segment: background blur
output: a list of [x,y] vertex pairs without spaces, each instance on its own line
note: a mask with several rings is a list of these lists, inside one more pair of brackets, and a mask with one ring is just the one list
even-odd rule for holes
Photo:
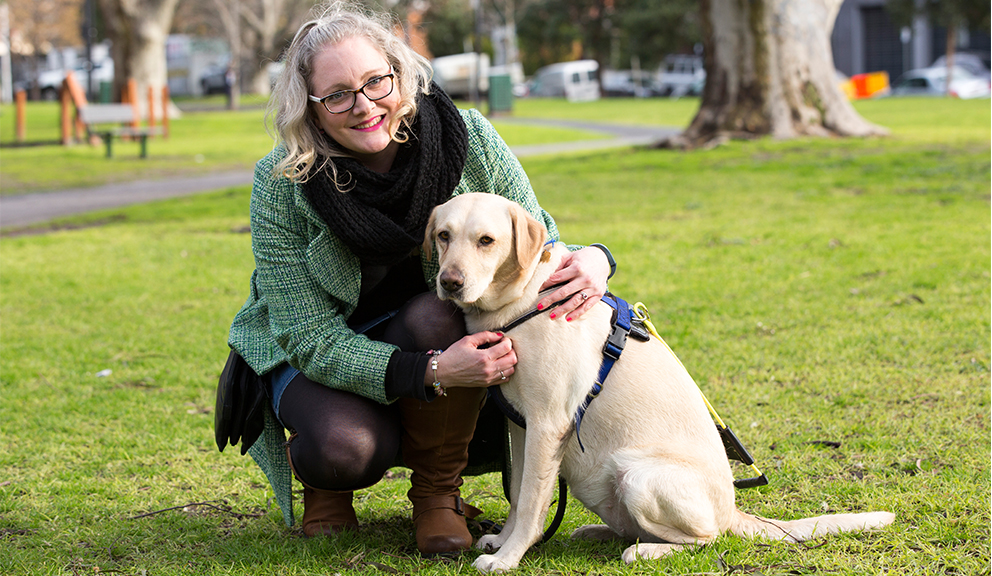
[[[567,95],[538,74],[543,67],[562,62],[591,60],[582,71],[598,83],[598,89],[576,98],[608,96],[646,97],[696,95],[705,83],[700,3],[695,0],[389,0],[365,3],[395,13],[410,45],[435,62],[437,79],[455,97],[472,98],[487,94],[489,76],[509,77],[514,97]],[[15,90],[26,90],[29,98],[55,100],[66,73],[73,70],[82,84],[89,85],[89,101],[116,101],[115,66],[120,67],[127,31],[111,23],[129,6],[136,7],[166,32],[152,43],[164,48],[169,92],[175,97],[227,94],[268,94],[283,49],[314,3],[310,0],[19,0],[0,3],[0,98],[9,103]],[[844,0],[831,35],[833,59],[840,81],[862,73],[885,72],[894,86],[919,87],[927,84],[929,75],[914,72],[939,65],[949,49],[956,51],[955,65],[988,84],[990,44],[988,15],[981,21],[945,17],[976,3],[965,0]]]

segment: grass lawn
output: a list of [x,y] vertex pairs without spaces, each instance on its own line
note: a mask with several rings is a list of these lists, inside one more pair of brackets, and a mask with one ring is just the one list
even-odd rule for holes
[[[113,140],[113,158],[106,159],[104,145],[93,146],[83,143],[67,146],[60,145],[59,110],[57,103],[31,101],[27,108],[27,141],[36,145],[15,147],[14,105],[0,105],[0,144],[6,145],[0,153],[0,195],[19,194],[90,186],[141,179],[165,179],[178,174],[189,175],[232,170],[251,170],[256,161],[271,150],[273,143],[265,128],[263,102],[247,100],[243,110],[234,112],[223,110],[216,97],[205,105],[201,103],[179,102],[192,110],[170,122],[169,138],[150,138],[148,144],[148,158],[140,159],[138,142]],[[604,138],[601,134],[564,128],[523,126],[493,120],[510,146],[529,145]]]
[[[859,103],[860,112],[894,132],[885,139],[734,142],[708,152],[621,150],[523,159],[542,204],[555,216],[566,242],[608,244],[620,263],[610,289],[628,300],[647,304],[659,329],[720,413],[754,454],[771,485],[737,492],[741,509],[767,517],[790,518],[830,512],[888,510],[897,514],[896,524],[878,533],[834,536],[799,546],[731,537],[660,560],[626,566],[618,559],[624,545],[570,542],[569,532],[595,519],[573,500],[559,535],[525,555],[520,574],[988,574],[990,570],[990,151],[988,102],[894,99]],[[77,229],[0,239],[0,575],[127,574],[473,574],[474,551],[453,560],[424,560],[417,555],[405,493],[409,485],[404,468],[356,498],[362,532],[312,541],[285,527],[262,473],[235,449],[217,453],[212,428],[215,380],[224,364],[228,323],[245,299],[251,269],[247,187],[73,218]],[[497,522],[508,512],[496,475],[468,478],[462,494]],[[629,112],[651,115],[633,101]],[[11,159],[3,149],[4,180]],[[605,106],[602,116],[623,116]]]

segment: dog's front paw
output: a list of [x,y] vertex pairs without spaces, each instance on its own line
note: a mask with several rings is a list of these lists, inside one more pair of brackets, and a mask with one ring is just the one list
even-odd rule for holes
[[495,555],[486,554],[478,557],[472,565],[482,573],[502,573],[516,568],[516,563],[512,564],[506,563]]
[[499,534],[491,534],[489,535],[485,535],[479,538],[475,545],[476,548],[490,554],[499,550],[505,539]]

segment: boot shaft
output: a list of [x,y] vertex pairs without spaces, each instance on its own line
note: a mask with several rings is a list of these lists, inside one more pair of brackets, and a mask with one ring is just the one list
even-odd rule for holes
[[485,389],[467,388],[450,388],[446,396],[439,396],[428,402],[412,399],[401,399],[399,403],[403,433],[401,445],[405,465],[412,469],[410,499],[451,494],[455,494],[462,483],[460,475],[468,460],[468,446],[474,434],[478,416],[486,394]]

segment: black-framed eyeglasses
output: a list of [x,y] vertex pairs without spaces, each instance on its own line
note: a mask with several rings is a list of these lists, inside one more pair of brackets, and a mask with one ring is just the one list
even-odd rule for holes
[[359,88],[352,90],[341,90],[322,97],[308,95],[309,100],[321,103],[330,114],[340,114],[350,111],[356,103],[358,93],[362,93],[369,101],[377,101],[390,95],[394,87],[394,72],[372,78]]

